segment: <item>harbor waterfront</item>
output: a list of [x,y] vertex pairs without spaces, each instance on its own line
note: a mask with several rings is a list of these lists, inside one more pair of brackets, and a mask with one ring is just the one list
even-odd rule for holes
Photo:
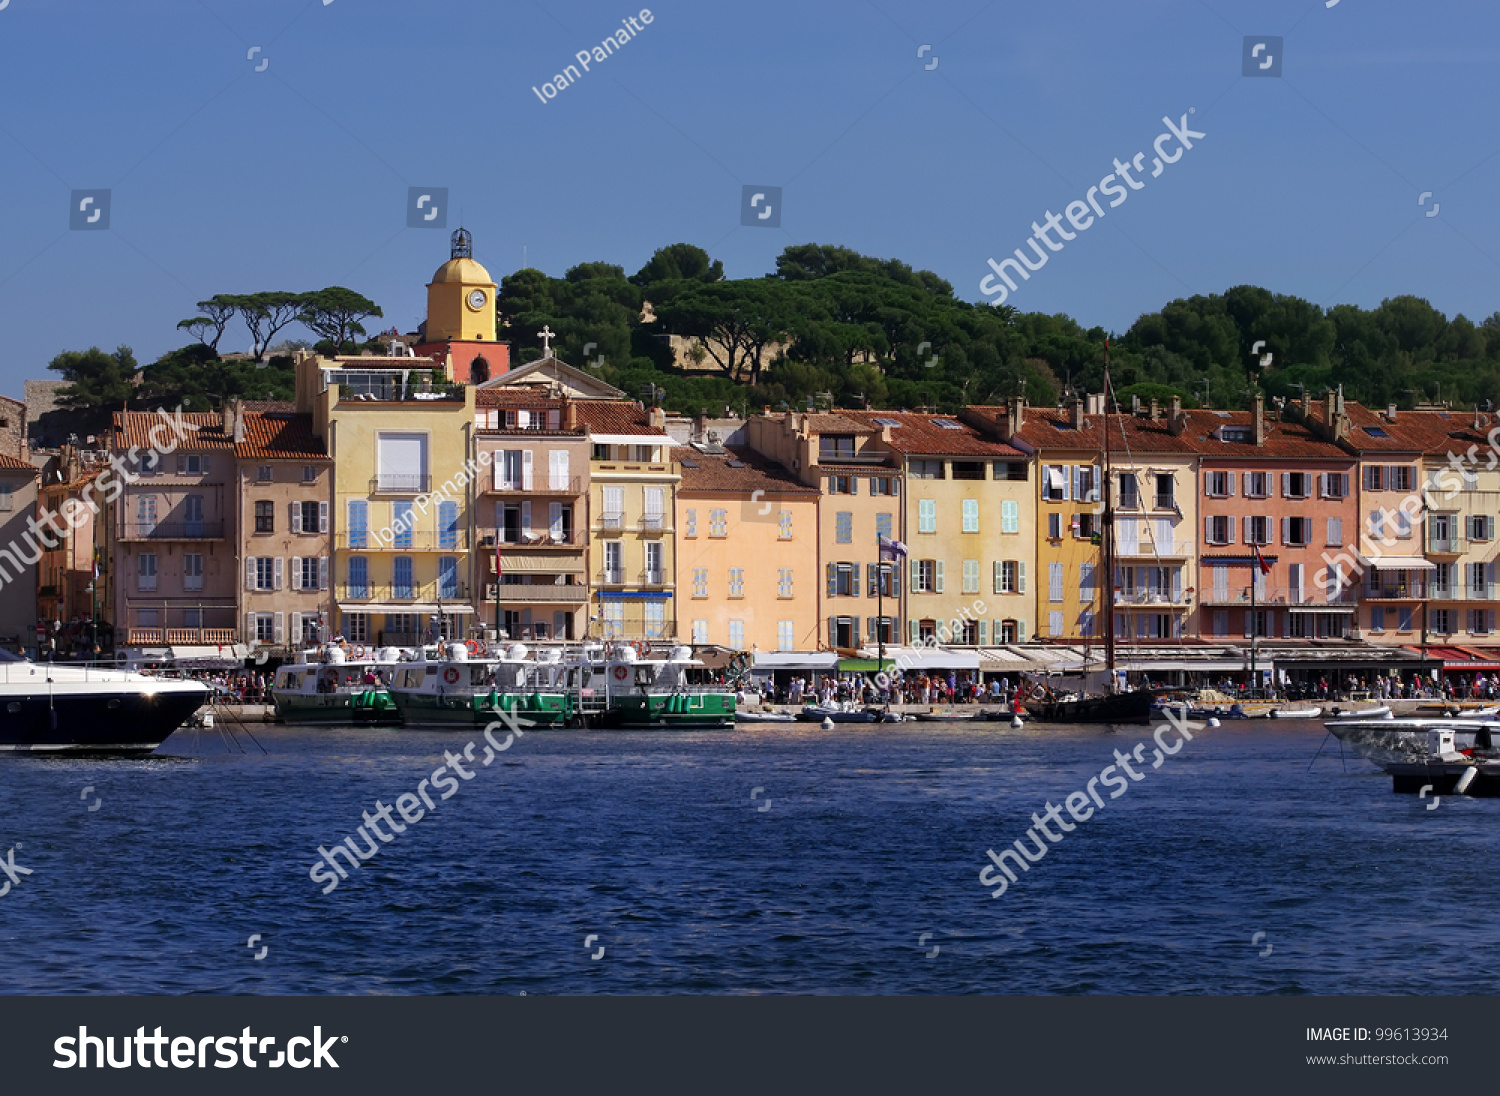
[[232,751],[216,731],[181,730],[146,761],[0,758],[0,845],[27,871],[0,901],[0,940],[19,957],[0,974],[2,993],[506,994],[613,993],[1409,994],[1453,991],[1452,945],[1463,941],[1465,992],[1500,992],[1500,975],[1484,957],[1495,933],[1472,915],[1496,897],[1481,865],[1500,847],[1491,800],[1394,796],[1384,772],[1327,744],[1321,721],[1255,721],[1199,729],[1165,765],[1095,815],[994,900],[977,878],[986,857],[1147,735],[1146,729],[993,724],[763,725],[725,732],[527,731],[490,767],[464,763],[473,776],[325,897],[307,869],[381,803],[389,805],[478,736],[478,730],[259,726]]

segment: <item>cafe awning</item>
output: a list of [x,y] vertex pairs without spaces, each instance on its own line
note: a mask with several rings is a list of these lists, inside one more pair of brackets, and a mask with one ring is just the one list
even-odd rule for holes
[[851,672],[874,673],[895,668],[896,664],[895,660],[888,658],[884,660],[883,665],[878,659],[856,658],[839,658],[836,668],[840,672]]
[[1432,563],[1421,557],[1413,556],[1383,556],[1366,561],[1373,569],[1387,571],[1395,570],[1422,571],[1436,570],[1436,564]]
[[500,554],[502,573],[529,572],[571,574],[585,573],[586,566],[581,553],[534,552],[527,553],[524,549],[507,548]]
[[832,652],[756,652],[752,669],[757,672],[768,672],[780,670],[832,671],[835,667],[839,658]]

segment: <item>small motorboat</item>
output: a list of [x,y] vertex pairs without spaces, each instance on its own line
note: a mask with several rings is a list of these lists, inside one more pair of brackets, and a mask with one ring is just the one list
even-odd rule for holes
[[[918,712],[905,717],[911,720],[925,722],[960,722],[981,720],[987,716],[982,713],[961,713],[948,711]],[[1010,712],[1005,712],[1005,718],[1010,719]],[[999,718],[998,714],[993,718]]]
[[1464,710],[1454,713],[1456,718],[1471,719],[1490,719],[1500,716],[1500,705],[1493,705],[1480,708]]
[[826,705],[807,705],[795,717],[796,721],[821,723],[827,720],[837,723],[889,723],[902,722],[904,718],[900,713],[872,707],[845,706],[834,703]]
[[796,717],[790,713],[774,711],[758,711],[754,712],[742,711],[735,711],[735,723],[791,723],[796,721]]
[[1456,750],[1489,749],[1488,743],[1500,734],[1500,721],[1456,718],[1402,717],[1385,716],[1372,719],[1333,719],[1324,722],[1325,728],[1341,742],[1350,746],[1357,754],[1382,767],[1396,763],[1414,763],[1422,760],[1428,751],[1432,733],[1451,731]]
[[1318,707],[1309,707],[1305,708],[1274,708],[1269,711],[1268,717],[1272,719],[1288,719],[1292,720],[1303,719],[1318,719],[1322,714],[1322,709]]
[[1392,711],[1388,705],[1382,705],[1377,707],[1356,709],[1342,709],[1337,706],[1330,708],[1329,715],[1335,719],[1377,719],[1393,718]]

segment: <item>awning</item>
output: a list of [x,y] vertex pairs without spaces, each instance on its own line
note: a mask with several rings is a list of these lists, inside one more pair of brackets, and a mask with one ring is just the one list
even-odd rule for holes
[[673,438],[667,435],[595,434],[590,434],[590,442],[598,444],[619,445],[670,446],[677,444]]
[[753,670],[757,672],[769,672],[777,670],[806,670],[827,671],[835,669],[838,659],[837,655],[831,652],[757,652],[754,656]]
[[1214,672],[1239,671],[1248,668],[1249,659],[1248,654],[1242,659],[1165,660],[1117,658],[1117,670],[1136,671],[1195,671]]
[[1348,604],[1306,603],[1285,606],[1288,612],[1309,614],[1320,613],[1347,613],[1351,614],[1357,612],[1357,606]]
[[1442,659],[1444,670],[1500,670],[1500,650],[1488,648],[1430,647],[1426,650],[1429,658]]
[[885,659],[883,664],[876,659],[852,658],[840,658],[835,666],[839,672],[853,672],[874,673],[895,668],[897,663],[891,658]]
[[925,648],[893,648],[886,646],[888,660],[893,658],[899,671],[916,671],[946,669],[979,670],[980,659],[976,650],[955,650],[939,647]]
[[431,614],[438,613],[463,615],[476,613],[471,605],[456,603],[444,603],[440,606],[436,603],[401,603],[397,604],[362,602],[341,602],[337,604],[341,611],[372,614]]
[[1435,564],[1421,557],[1413,556],[1383,556],[1379,558],[1366,560],[1370,566],[1377,570],[1402,570],[1429,571],[1437,569]]
[[581,554],[539,553],[530,553],[517,549],[507,549],[501,553],[501,573],[514,572],[535,572],[546,573],[579,574],[586,572],[586,566]]

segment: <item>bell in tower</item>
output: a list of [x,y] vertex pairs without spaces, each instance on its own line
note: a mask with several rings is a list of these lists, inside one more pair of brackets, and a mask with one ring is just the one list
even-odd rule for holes
[[485,268],[472,258],[472,235],[466,228],[457,228],[450,237],[451,258],[437,270],[428,286],[428,306],[424,331],[426,341],[432,343],[449,341],[493,343],[496,339],[495,298],[498,286]]
[[452,233],[451,238],[450,258],[454,259],[465,258],[472,258],[472,234],[464,228],[460,227]]

